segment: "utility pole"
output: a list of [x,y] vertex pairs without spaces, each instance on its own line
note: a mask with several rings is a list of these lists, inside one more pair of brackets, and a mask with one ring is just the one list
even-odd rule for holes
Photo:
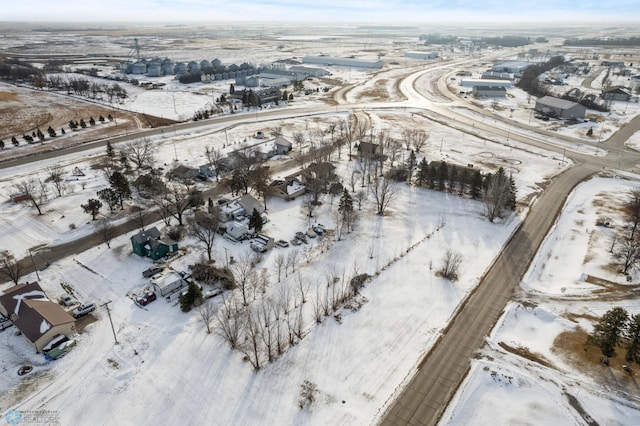
[[32,254],[31,249],[28,249],[29,254],[34,268],[34,270],[36,274],[38,281],[40,281],[40,279],[36,265]]
[[112,319],[110,313],[109,304],[113,302],[109,301],[107,303],[106,301],[103,305],[99,305],[106,308],[110,322],[114,338],[115,343],[116,345],[120,343],[117,340],[116,333],[113,324]]

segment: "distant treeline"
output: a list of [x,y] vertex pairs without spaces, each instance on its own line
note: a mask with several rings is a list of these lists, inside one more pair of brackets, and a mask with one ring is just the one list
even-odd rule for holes
[[574,39],[565,40],[563,45],[572,46],[640,46],[640,37],[631,37],[627,38],[610,38],[602,39],[596,38]]
[[[540,43],[548,41],[543,37],[538,37],[534,38],[521,36],[502,36],[500,37],[483,37],[473,40],[476,42],[488,45],[493,45],[507,47],[518,47],[528,45],[534,42]],[[460,39],[455,36],[444,36],[437,34],[422,34],[418,38],[426,44],[450,44],[458,41]]]

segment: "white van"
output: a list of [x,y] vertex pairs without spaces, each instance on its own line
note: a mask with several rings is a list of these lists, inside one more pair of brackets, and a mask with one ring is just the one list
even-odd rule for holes
[[72,312],[72,316],[77,319],[95,310],[95,304],[93,303],[84,303],[79,306]]

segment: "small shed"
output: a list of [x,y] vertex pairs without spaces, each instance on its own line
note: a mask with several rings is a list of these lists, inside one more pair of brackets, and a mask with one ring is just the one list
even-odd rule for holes
[[151,280],[151,283],[156,291],[162,296],[165,296],[187,285],[187,281],[178,273],[174,271],[169,271],[169,272]]

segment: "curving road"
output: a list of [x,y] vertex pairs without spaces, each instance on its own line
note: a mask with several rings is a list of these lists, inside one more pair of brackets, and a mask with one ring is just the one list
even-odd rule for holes
[[[435,425],[470,368],[470,359],[483,342],[503,310],[536,253],[539,246],[561,210],[566,197],[579,182],[604,168],[632,168],[639,162],[640,156],[624,148],[624,140],[640,129],[640,116],[603,143],[609,151],[608,155],[596,157],[578,153],[566,152],[577,165],[558,175],[532,207],[526,218],[510,239],[474,291],[468,295],[430,352],[426,354],[411,381],[391,405],[387,407],[381,423],[385,425]],[[429,90],[440,90],[440,94],[428,100],[415,89],[417,79],[437,69],[446,72],[457,63],[447,63],[414,73],[403,79],[398,86],[406,97],[407,101],[392,103],[352,104],[342,111],[364,116],[368,110],[391,109],[415,110],[442,123],[468,133],[487,132],[504,137],[508,131],[463,114],[451,107],[474,109],[446,92],[446,84],[432,84]],[[334,114],[340,109],[340,105],[293,108],[258,112],[254,114],[232,115],[195,122],[184,123],[163,129],[155,129],[109,139],[114,143],[160,134],[166,131],[180,131],[215,125],[234,125],[251,122],[324,114]],[[564,148],[546,143],[544,138],[549,136],[532,127],[496,116],[491,118],[512,125],[511,139],[564,154]],[[45,258],[50,262],[102,243],[97,236],[91,235],[63,246],[51,247]],[[60,150],[52,153],[41,153],[36,156],[0,163],[1,168],[60,155]],[[106,144],[106,139],[66,150],[65,153],[77,152]],[[133,220],[117,227],[118,235],[136,229],[138,222]],[[345,102],[348,87],[336,93],[335,100]],[[24,270],[32,270],[31,259],[23,259],[22,264]],[[44,262],[43,256],[35,255],[34,260],[40,268]],[[151,211],[146,217],[149,222],[159,219]],[[527,134],[516,132],[515,127],[521,127]],[[554,138],[576,141],[553,134]],[[533,136],[532,131],[536,131],[541,137]]]

